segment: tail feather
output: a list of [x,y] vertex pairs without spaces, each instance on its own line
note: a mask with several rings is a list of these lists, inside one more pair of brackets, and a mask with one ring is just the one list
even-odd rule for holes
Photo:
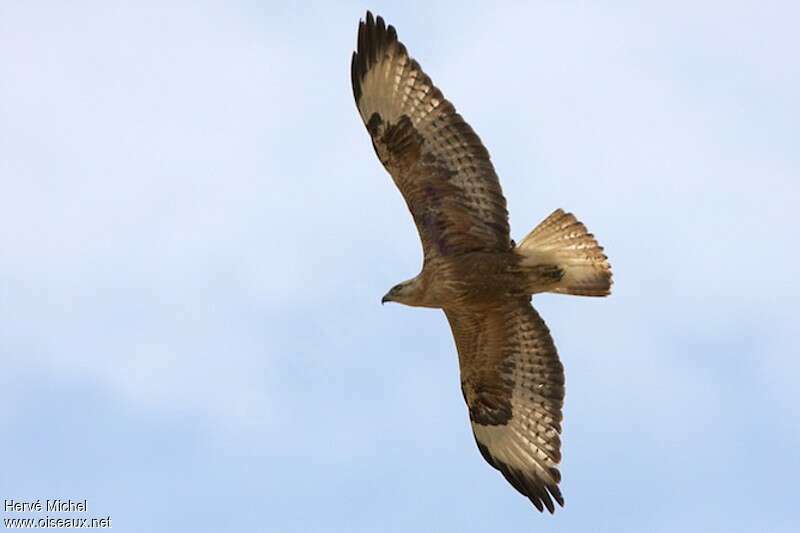
[[[546,292],[551,292],[587,296],[605,296],[609,294],[612,281],[612,275],[608,259],[594,237],[574,215],[557,209],[524,238],[516,248],[517,253],[522,256],[522,265],[532,269],[531,276],[538,278],[537,272],[543,265],[555,265],[563,272],[559,281],[548,288]],[[541,286],[541,280],[532,280],[532,286]]]

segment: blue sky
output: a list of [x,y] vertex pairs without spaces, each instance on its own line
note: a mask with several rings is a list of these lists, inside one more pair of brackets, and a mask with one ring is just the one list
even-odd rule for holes
[[[112,516],[115,531],[649,531],[793,531],[800,517],[795,500],[800,440],[796,384],[800,378],[795,302],[799,299],[796,207],[800,201],[798,6],[792,2],[551,3],[421,3],[412,8],[386,2],[282,5],[254,2],[4,2],[0,8],[0,453],[0,499],[87,498],[90,516]],[[541,516],[482,460],[473,442],[459,388],[455,347],[441,312],[378,304],[388,287],[417,273],[421,262],[420,243],[400,196],[375,157],[352,100],[348,69],[358,21],[368,6],[397,27],[402,41],[480,135],[490,151],[508,200],[513,237],[520,238],[558,206],[577,213],[605,246],[615,272],[614,295],[599,300],[543,294],[534,301],[553,333],[567,372],[562,489],[567,505],[554,516]]]

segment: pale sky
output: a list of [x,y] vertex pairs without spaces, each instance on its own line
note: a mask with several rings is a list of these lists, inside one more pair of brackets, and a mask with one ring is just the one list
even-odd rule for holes
[[[115,532],[229,531],[326,532],[421,531],[790,532],[799,521],[795,480],[800,477],[799,366],[795,301],[799,299],[796,207],[800,202],[800,67],[797,2],[631,2],[431,3],[136,2],[7,2],[0,4],[0,452],[0,499],[87,498],[90,516],[111,516]],[[574,212],[604,244],[615,274],[614,294],[605,300],[543,294],[533,301],[552,331],[567,372],[561,489],[567,506],[542,516],[479,456],[460,391],[455,346],[442,312],[378,303],[389,287],[418,273],[422,258],[417,233],[400,195],[376,158],[352,100],[349,65],[359,19],[368,7],[397,27],[400,38],[488,147],[507,197],[513,237],[519,239],[558,206]]]

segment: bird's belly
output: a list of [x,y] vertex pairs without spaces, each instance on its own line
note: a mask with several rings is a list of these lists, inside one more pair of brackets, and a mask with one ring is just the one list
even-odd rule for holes
[[428,291],[436,307],[448,308],[463,307],[481,307],[519,296],[523,293],[521,279],[514,265],[502,254],[480,254],[476,253],[456,258],[439,265],[432,271]]

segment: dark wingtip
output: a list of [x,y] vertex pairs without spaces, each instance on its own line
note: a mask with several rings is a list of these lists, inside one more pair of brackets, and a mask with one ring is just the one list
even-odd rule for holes
[[[555,511],[555,506],[552,500],[554,499],[563,509],[564,501],[561,491],[556,484],[549,483],[545,483],[540,486],[536,481],[530,478],[524,473],[510,467],[502,461],[496,460],[487,447],[481,443],[475,437],[475,441],[482,456],[491,466],[500,471],[506,479],[518,492],[527,497],[530,501],[540,512],[544,512],[545,506],[552,515]],[[555,479],[560,480],[560,473]],[[558,473],[557,469],[552,468],[555,472]]]
[[372,12],[367,10],[365,19],[359,21],[357,41],[357,50],[353,55],[351,61],[351,83],[356,104],[362,95],[361,83],[368,70],[381,58],[385,49],[397,40],[397,33],[393,25],[387,25],[381,16],[374,17]]
[[543,512],[544,508],[541,500],[535,497],[529,497],[529,499],[532,503],[537,509],[538,511]]
[[564,508],[564,499],[562,494],[558,486],[548,486],[549,491],[560,507]]
[[351,62],[351,81],[354,97],[357,104],[361,96],[361,90],[360,79],[357,66],[358,60],[358,54],[355,52],[353,52]]

